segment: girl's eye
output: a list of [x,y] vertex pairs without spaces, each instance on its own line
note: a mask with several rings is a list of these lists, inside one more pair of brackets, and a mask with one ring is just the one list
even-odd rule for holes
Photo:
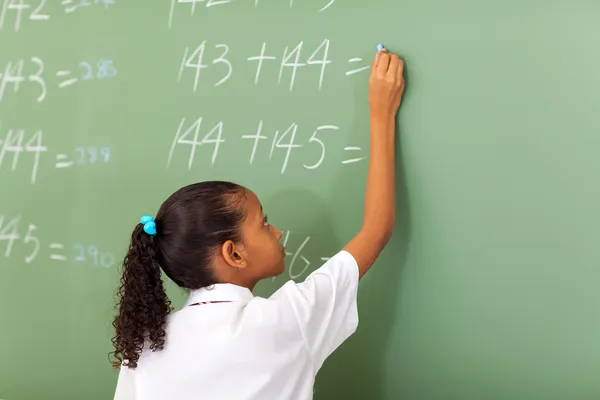
[[265,226],[268,225],[268,217],[266,214],[264,217],[264,224]]

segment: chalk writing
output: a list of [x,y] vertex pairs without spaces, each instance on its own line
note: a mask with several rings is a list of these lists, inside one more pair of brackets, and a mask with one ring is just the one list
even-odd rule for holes
[[[176,145],[190,145],[191,147],[188,164],[188,169],[192,168],[195,159],[196,147],[204,145],[214,145],[211,161],[211,165],[213,165],[217,157],[220,143],[226,141],[222,138],[223,124],[222,120],[219,122],[206,133],[200,141],[199,140],[200,130],[202,126],[203,117],[199,117],[191,126],[184,131],[185,118],[182,118],[171,146],[168,157],[167,166],[169,168],[174,152]],[[193,140],[187,137],[193,133]]]
[[[344,164],[350,164],[359,162],[365,159],[365,157],[357,157],[353,158],[346,159],[341,163]],[[362,151],[360,147],[353,146],[349,146],[344,148],[344,151],[349,152],[357,152]]]
[[[288,274],[291,279],[295,279],[302,275],[306,271],[310,265],[309,261],[302,253],[304,248],[311,239],[308,235],[293,252],[286,251],[286,258],[287,256],[291,257],[288,267]],[[282,242],[284,246],[287,246],[289,237],[291,232],[288,229],[283,235],[283,240]],[[299,259],[304,264],[298,272],[294,268],[296,263]]]
[[[325,162],[328,137],[338,136],[339,126],[329,124],[311,127],[309,137],[304,127],[300,128],[296,122],[292,122],[288,125],[265,132],[264,121],[259,119],[255,132],[251,134],[242,134],[238,138],[252,143],[249,153],[248,162],[250,166],[255,163],[259,149],[261,143],[269,143],[269,148],[268,156],[262,158],[270,161],[281,158],[281,175],[287,171],[294,153],[300,148],[304,148],[305,161],[301,164],[305,169],[312,170],[319,168]],[[177,149],[186,149],[188,170],[192,169],[197,157],[197,151],[206,148],[210,159],[210,166],[214,165],[220,150],[226,141],[225,123],[221,121],[205,126],[202,116],[192,121],[188,122],[186,118],[181,119],[170,147],[167,159],[167,169],[171,166]],[[361,161],[366,157],[359,157],[360,147],[344,147],[344,152],[351,152],[355,157],[343,160],[341,164],[352,164]],[[303,134],[306,139],[298,139],[299,133]]]
[[[193,88],[194,93],[197,90],[200,77],[200,70],[209,67],[209,65],[203,64],[204,55],[206,46],[206,41],[203,41],[196,47],[194,51],[190,53],[190,47],[185,48],[179,71],[177,82],[181,81],[185,68],[189,68],[193,70],[194,75]],[[219,55],[215,57],[210,61],[211,65],[220,67],[224,72],[222,77],[218,81],[214,83],[214,86],[218,86],[227,81],[231,76],[233,72],[233,67],[231,63],[227,58],[229,47],[224,44],[214,44],[214,49],[218,51]]]
[[[190,17],[194,17],[196,13],[197,8],[209,8],[235,3],[244,4],[248,6],[257,9],[264,7],[271,6],[271,7],[283,4],[287,9],[293,9],[297,0],[288,0],[286,5],[286,1],[266,2],[259,0],[179,0],[171,0],[168,15],[168,29],[172,29],[174,17],[176,7],[188,4],[190,12]],[[308,4],[317,4],[315,7],[315,12],[322,12],[330,8],[334,4],[336,0],[322,0],[316,1],[311,0]]]
[[[237,54],[236,57],[241,56],[247,63],[251,63],[254,70],[253,79],[255,85],[271,82],[287,86],[291,93],[297,85],[297,80],[302,77],[305,81],[307,76],[316,82],[314,87],[319,91],[323,88],[329,68],[333,61],[330,56],[330,39],[323,39],[319,42],[308,43],[304,41],[274,49],[263,41],[255,52],[249,54]],[[183,50],[176,81],[178,84],[189,85],[194,93],[202,85],[208,85],[214,87],[220,86],[232,79],[235,69],[233,60],[237,60],[236,65],[240,64],[239,58],[234,58],[229,45],[222,43],[211,43],[205,40],[191,46],[186,46]],[[370,65],[357,56],[348,60],[349,66],[345,72],[346,77],[355,75],[370,69]],[[265,76],[264,69],[270,67],[279,71],[275,74],[271,73]],[[239,70],[245,70],[248,66],[240,65]],[[253,45],[246,47],[252,49]]]
[[44,63],[42,59],[34,56],[28,60],[22,59],[8,62],[3,69],[0,69],[0,104],[8,91],[11,87],[14,94],[18,93],[22,83],[36,85],[38,96],[35,98],[36,102],[41,102],[46,98],[49,85],[56,85],[59,89],[70,86],[80,81],[97,80],[111,78],[117,76],[117,70],[112,60],[106,59],[101,59],[96,62],[83,61],[79,63],[79,70],[59,70],[55,72],[56,82],[47,83],[47,76]]
[[[361,67],[346,71],[346,76],[353,75],[367,70],[370,69],[370,65],[366,65]],[[363,62],[362,58],[352,58],[348,60],[349,64],[363,63],[361,62]]]
[[16,171],[19,163],[21,154],[32,155],[30,181],[31,185],[35,183],[39,166],[41,154],[47,151],[47,147],[42,144],[43,140],[43,132],[39,130],[27,137],[23,129],[9,129],[6,135],[3,139],[0,135],[0,171],[2,170],[4,162],[8,155],[12,155],[12,162],[10,166],[11,171]]
[[78,9],[83,8],[94,6],[103,5],[105,9],[110,5],[115,4],[115,0],[64,0],[60,3],[64,6],[64,11],[67,13],[72,13]]
[[51,17],[46,12],[46,4],[47,0],[39,0],[35,5],[29,4],[22,0],[0,0],[1,5],[0,12],[0,30],[1,32],[10,17],[13,17],[13,28],[14,32],[19,32],[22,21],[24,16],[29,18],[29,20],[47,20]]
[[[0,32],[4,28],[11,29],[15,32],[19,32],[23,21],[47,21],[51,19],[52,10],[51,7],[55,2],[51,2],[47,0],[0,0]],[[63,7],[62,12],[69,14],[81,8],[91,7],[96,8],[101,5],[106,9],[111,5],[115,4],[115,0],[62,0],[59,4]]]
[[[10,217],[0,214],[0,249],[4,247],[3,257],[8,258],[12,257],[15,246],[23,246],[22,252],[25,254],[23,260],[27,263],[31,263],[40,257],[40,253],[43,249],[46,250],[43,257],[50,260],[63,262],[72,261],[78,263],[83,263],[104,268],[109,268],[115,265],[115,257],[111,252],[100,250],[96,245],[86,245],[79,243],[74,243],[68,246],[63,243],[54,242],[49,243],[47,247],[43,246],[40,237],[38,236],[39,230],[38,226],[32,223],[24,223],[21,214]],[[28,227],[23,229],[24,224]]]
[[115,258],[112,253],[100,251],[97,247],[92,245],[86,246],[78,243],[72,244],[70,251],[68,249],[63,243],[50,243],[48,247],[49,255],[48,259],[55,261],[73,261],[77,263],[84,263],[105,268],[111,268],[115,263]]
[[[291,246],[290,241],[292,233],[289,229],[282,232],[281,241],[285,248],[286,277],[293,280],[301,277],[309,272],[310,265],[314,265],[316,266],[325,262],[331,258],[328,256],[319,257],[319,262],[311,262],[305,255],[306,249],[311,239],[310,236],[303,237],[297,246]],[[275,277],[271,279],[273,281],[278,277]]]
[[105,268],[108,268],[114,265],[115,261],[114,257],[111,253],[107,252],[102,252],[95,246],[85,246],[81,244],[73,244],[73,249],[77,255],[74,259],[75,262],[86,262],[91,263],[96,266],[101,266]]
[[101,59],[94,65],[87,61],[83,61],[78,64],[81,69],[81,79],[84,80],[102,79],[115,77],[117,75],[117,71],[113,61],[106,59]]
[[92,165],[96,163],[108,163],[110,160],[110,147],[76,147],[74,151],[74,159],[63,153],[56,155],[56,159],[55,168],[68,168],[74,166]]
[[[0,171],[7,168],[14,173],[25,161],[31,169],[30,180],[30,184],[35,184],[37,180],[37,176],[40,166],[41,156],[49,151],[47,146],[43,145],[43,130],[38,130],[32,133],[27,132],[23,129],[17,128],[8,128],[4,137],[2,131],[0,124]],[[79,146],[74,148],[72,152],[68,153],[58,153],[54,154],[55,160],[54,168],[61,169],[77,166],[87,166],[101,163],[105,164],[110,162],[111,156],[110,148],[106,146]],[[25,160],[21,157],[26,157]]]

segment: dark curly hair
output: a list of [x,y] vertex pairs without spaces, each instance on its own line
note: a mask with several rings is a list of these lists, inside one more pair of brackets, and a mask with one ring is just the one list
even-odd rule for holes
[[115,350],[111,354],[114,358],[111,362],[116,369],[123,365],[135,369],[144,346],[153,351],[163,350],[165,342],[165,325],[168,315],[172,310],[161,279],[161,270],[180,287],[191,290],[209,286],[216,283],[210,266],[212,257],[216,249],[227,240],[241,241],[240,227],[246,216],[245,207],[245,188],[235,183],[220,181],[207,181],[186,186],[173,193],[161,206],[155,218],[157,234],[153,236],[146,235],[140,222],[132,233],[129,249],[124,259],[122,275],[117,295],[118,313],[112,322],[116,333],[112,340]]

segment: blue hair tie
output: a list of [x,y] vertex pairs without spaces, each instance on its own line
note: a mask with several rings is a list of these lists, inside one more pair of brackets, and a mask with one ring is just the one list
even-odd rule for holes
[[147,215],[142,216],[139,223],[143,224],[143,228],[145,232],[149,235],[153,236],[157,234],[156,228],[156,224],[153,217],[149,215],[145,214]]

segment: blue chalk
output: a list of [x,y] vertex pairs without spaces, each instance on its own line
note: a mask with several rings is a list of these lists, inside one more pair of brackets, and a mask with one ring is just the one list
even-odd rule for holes
[[380,52],[381,52],[382,48],[383,50],[383,46],[382,44],[378,44],[377,47],[377,51]]

